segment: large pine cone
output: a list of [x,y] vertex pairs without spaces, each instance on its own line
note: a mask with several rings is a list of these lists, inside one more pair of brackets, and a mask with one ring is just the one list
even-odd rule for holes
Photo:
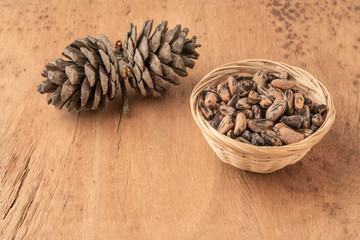
[[58,110],[65,106],[70,111],[74,109],[78,110],[94,110],[105,107],[108,99],[113,100],[119,87],[119,71],[114,47],[112,47],[108,39],[105,35],[99,34],[94,38],[87,36],[83,39],[77,39],[72,43],[66,47],[62,54],[70,60],[68,61],[58,58],[53,60],[45,66],[47,69],[42,71],[42,77],[48,78],[38,86],[38,91],[42,94],[47,93],[47,98],[48,104],[53,104]]
[[179,76],[184,77],[188,75],[186,68],[194,68],[195,62],[191,59],[197,59],[200,55],[194,50],[202,45],[196,44],[196,37],[194,36],[190,39],[186,38],[189,30],[188,28],[181,29],[181,25],[177,25],[174,29],[167,31],[167,21],[163,21],[155,30],[151,37],[149,37],[152,29],[153,21],[151,20],[145,22],[141,33],[137,36],[136,26],[130,23],[130,28],[124,43],[124,54],[131,66],[134,78],[129,78],[130,85],[138,91],[141,95],[145,96],[149,94],[156,96],[161,96],[160,92],[169,89],[170,83],[176,85],[180,84]]
[[130,85],[138,91],[141,95],[145,96],[149,93],[154,96],[160,96],[160,92],[168,89],[171,84],[180,84],[179,76],[187,76],[186,67],[193,68],[196,63],[191,59],[197,59],[199,54],[194,50],[198,47],[195,36],[190,39],[185,38],[188,32],[187,28],[182,29],[179,24],[173,29],[167,32],[167,21],[163,21],[149,39],[153,21],[146,21],[141,33],[137,37],[136,27],[131,24],[129,33],[127,34],[123,50],[121,41],[116,42],[113,48],[105,35],[99,34],[94,38],[87,36],[83,39],[77,39],[67,47],[62,54],[68,59],[67,61],[59,58],[53,60],[45,66],[46,70],[42,71],[41,75],[47,79],[38,86],[38,91],[42,94],[47,93],[47,102],[54,105],[58,110],[65,106],[69,110],[93,110],[105,108],[109,99],[113,100],[117,94],[117,90],[121,88],[122,101],[122,109],[126,114],[129,110],[125,80],[129,80]]

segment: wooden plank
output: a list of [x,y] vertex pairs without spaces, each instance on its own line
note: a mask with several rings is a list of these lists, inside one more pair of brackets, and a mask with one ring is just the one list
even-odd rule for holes
[[[330,1],[275,1],[265,0],[249,1],[184,1],[176,2],[152,1],[53,1],[30,2],[5,0],[0,3],[0,73],[0,164],[1,174],[0,239],[252,239],[356,239],[360,237],[359,121],[360,41],[360,3],[354,0]],[[262,58],[285,62],[305,69],[318,78],[333,95],[337,112],[337,119],[329,134],[298,163],[268,175],[259,175],[238,170],[221,162],[207,144],[191,117],[189,99],[192,88],[209,71],[220,64],[250,58]],[[181,79],[181,86],[171,86],[169,93],[159,99],[140,99],[129,87],[130,116],[121,116],[120,99],[115,99],[104,112],[69,113],[65,110],[59,111],[46,104],[45,96],[36,93],[36,87],[41,81],[40,72],[50,59],[60,56],[64,48],[76,38],[103,33],[114,43],[125,36],[130,21],[138,26],[138,32],[148,18],[153,17],[155,26],[166,18],[170,30],[178,23],[190,29],[189,36],[196,34],[201,45],[195,69],[189,71],[189,77]]]

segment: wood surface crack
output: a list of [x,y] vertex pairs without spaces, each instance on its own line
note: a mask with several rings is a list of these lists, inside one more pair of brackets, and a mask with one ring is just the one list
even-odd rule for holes
[[19,196],[19,193],[23,185],[25,179],[29,171],[29,168],[28,168],[30,160],[30,157],[29,157],[26,163],[26,165],[23,171],[23,173],[20,179],[20,184],[18,188],[14,198],[8,209],[5,212],[3,219],[5,219],[7,216],[9,212],[12,208],[16,202]]
[[[122,139],[120,133],[120,128],[121,122],[123,115],[122,111],[120,114],[117,130],[117,135],[119,138],[117,145],[116,160],[118,159],[120,147],[121,141]],[[127,195],[127,190],[129,182],[130,171],[131,163],[128,164],[130,164],[129,166],[128,173],[127,175],[125,188],[124,193],[124,198],[123,202],[124,208],[125,210]]]
[[129,180],[130,172],[128,172],[126,182],[124,194],[124,201],[123,202],[124,208],[125,210],[127,195],[127,191]]
[[116,159],[118,158],[119,151],[121,142],[121,138],[120,136],[118,142],[117,146]]
[[93,158],[94,154],[94,152],[93,150],[92,155],[90,160],[91,166],[91,174],[93,181],[95,180],[94,173],[93,159],[94,157]]
[[[26,205],[24,210],[21,215],[20,219],[17,225],[17,229],[21,229],[19,228],[21,227],[23,223],[26,218],[29,211],[28,211],[33,203],[35,195],[34,193],[33,197],[32,195],[29,201]],[[16,233],[14,237],[15,238],[18,231],[16,231]],[[36,189],[35,194],[37,190],[38,189]]]
[[60,215],[62,214],[65,209],[66,206],[70,195],[68,194],[65,199],[64,203],[62,207]]
[[21,175],[20,179],[20,183],[15,195],[15,196],[13,200],[8,208],[5,212],[3,219],[5,219],[10,211],[12,209],[16,202],[19,196],[20,190],[21,190],[24,183],[25,179],[27,176],[30,169],[29,170],[29,165],[31,158],[32,155],[35,149],[35,147],[32,147],[29,152],[29,154],[26,159],[24,168]]
[[[24,222],[28,214],[29,210],[33,203],[37,192],[39,188],[40,184],[34,189],[29,197],[29,199],[24,208],[22,211],[20,218],[17,224],[15,229],[16,229],[13,234],[14,234],[12,238],[12,239],[16,239],[17,234],[19,233],[20,229]],[[23,236],[25,236],[27,232],[28,228],[26,228],[26,229]]]
[[77,118],[77,120],[75,130],[74,132],[72,141],[69,146],[68,149],[65,162],[65,164],[68,160],[71,149],[72,146],[75,140],[76,134],[77,133],[79,120],[80,113],[79,111]]
[[123,115],[121,111],[120,115],[117,129],[117,135],[119,138],[117,145],[116,159],[118,159],[118,156],[120,148],[121,138],[121,134],[119,137],[120,127],[121,122],[122,118],[122,114]]

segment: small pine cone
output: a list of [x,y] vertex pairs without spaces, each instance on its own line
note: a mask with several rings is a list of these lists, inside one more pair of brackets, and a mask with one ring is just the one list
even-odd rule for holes
[[87,36],[83,39],[77,39],[64,49],[62,55],[69,59],[69,62],[59,58],[54,59],[44,67],[47,69],[42,71],[41,75],[47,79],[38,86],[38,91],[42,94],[47,93],[47,100],[48,104],[53,104],[58,110],[65,106],[68,111],[74,110],[78,111],[83,110],[94,110],[103,108],[107,105],[108,99],[113,100],[116,94],[116,90],[120,87],[119,80],[119,70],[118,61],[115,48],[112,47],[108,39],[105,35],[99,34],[94,38]]
[[156,96],[161,96],[161,92],[168,89],[171,84],[180,85],[179,75],[184,77],[188,75],[186,67],[193,69],[195,62],[191,59],[196,59],[200,56],[195,50],[202,45],[196,43],[196,37],[194,36],[190,39],[186,38],[189,30],[188,28],[181,29],[181,25],[177,25],[174,29],[167,31],[167,21],[163,21],[160,25],[157,26],[154,32],[150,37],[153,21],[151,20],[145,22],[141,33],[137,36],[136,26],[130,24],[129,32],[127,33],[124,45],[124,55],[130,65],[134,76],[129,78],[130,85],[138,91],[143,96],[151,95]]

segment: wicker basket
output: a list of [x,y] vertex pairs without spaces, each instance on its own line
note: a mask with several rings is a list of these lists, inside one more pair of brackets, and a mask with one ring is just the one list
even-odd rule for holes
[[[256,59],[236,62],[223,65],[215,69],[205,76],[195,87],[191,95],[190,102],[193,117],[205,138],[220,159],[224,162],[244,170],[260,173],[271,173],[288,165],[295,163],[305,156],[308,151],[323,138],[330,129],[335,119],[335,110],[332,98],[326,88],[310,74],[302,69],[278,62],[268,60]],[[269,73],[278,73],[286,70],[296,81],[296,89],[305,93],[307,97],[319,103],[323,103],[327,105],[328,109],[325,120],[323,124],[316,133],[299,142],[279,147],[272,147],[256,146],[249,144],[239,142],[219,133],[204,119],[198,106],[200,101],[203,89],[208,86],[214,86],[231,75],[239,73],[253,75],[259,68]]]

